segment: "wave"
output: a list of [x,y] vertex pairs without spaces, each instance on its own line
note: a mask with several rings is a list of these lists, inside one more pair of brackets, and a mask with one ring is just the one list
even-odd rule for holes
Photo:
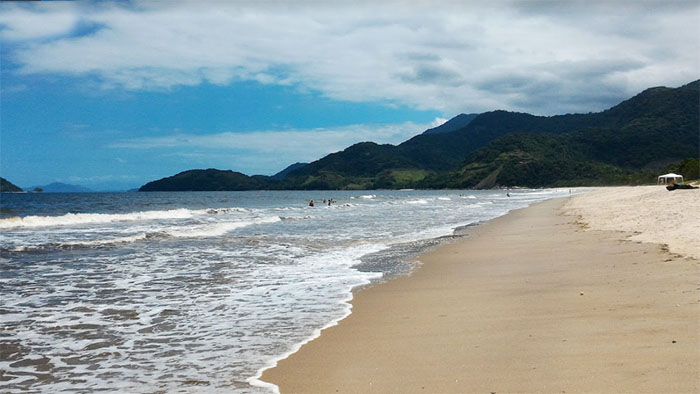
[[283,220],[278,216],[271,216],[269,217],[257,218],[252,220],[233,222],[223,222],[210,225],[199,226],[185,230],[167,231],[168,234],[174,237],[189,237],[193,238],[206,237],[212,237],[219,236],[239,228],[260,224],[274,223]]
[[26,252],[46,250],[51,250],[91,248],[107,247],[119,244],[170,238],[174,237],[179,238],[201,238],[221,236],[233,230],[253,225],[280,222],[282,218],[275,216],[269,216],[246,221],[230,222],[225,222],[207,225],[203,225],[190,228],[183,230],[168,230],[152,232],[146,232],[128,236],[104,239],[77,241],[52,242],[33,245],[24,245],[7,248],[0,248],[0,251],[9,252]]
[[23,252],[47,250],[67,250],[87,248],[94,248],[125,243],[131,243],[146,240],[160,238],[167,238],[171,235],[163,232],[155,232],[151,233],[144,233],[131,236],[119,237],[115,238],[85,241],[75,241],[53,242],[35,245],[23,245],[11,248],[2,248],[0,251],[11,252]]
[[291,221],[306,220],[314,218],[312,217],[314,216],[307,215],[305,216],[279,216],[280,220],[285,221]]
[[70,213],[60,216],[37,216],[15,217],[4,219],[0,219],[0,229],[21,228],[28,228],[52,226],[66,226],[86,224],[99,224],[115,222],[134,221],[143,221],[165,219],[185,219],[190,218],[203,211],[195,211],[182,208],[182,209],[167,210],[161,211],[146,211],[121,214],[79,213]]
[[59,216],[39,216],[13,217],[0,219],[0,229],[29,228],[59,226],[67,226],[91,224],[102,224],[116,222],[145,221],[154,220],[181,219],[188,219],[195,216],[206,215],[215,215],[235,213],[250,213],[255,211],[253,209],[235,208],[217,208],[194,210],[183,208],[170,210],[150,211],[143,211],[117,214],[95,213],[69,213]]
[[[253,212],[249,209],[243,208],[217,208],[215,209],[214,208],[206,210],[206,213],[211,214],[224,214],[234,212]],[[194,211],[197,212],[201,212],[199,211]]]

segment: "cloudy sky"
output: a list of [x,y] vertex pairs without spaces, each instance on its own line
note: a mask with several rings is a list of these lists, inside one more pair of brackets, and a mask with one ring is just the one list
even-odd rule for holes
[[0,175],[25,188],[57,181],[101,189],[126,189],[191,168],[233,169],[248,174],[273,174],[296,161],[310,161],[358,142],[399,143],[458,114],[503,109],[545,115],[603,110],[651,86],[679,86],[700,78],[700,6],[698,1],[606,1],[379,2],[265,1],[236,2],[176,1],[0,3],[1,124]]

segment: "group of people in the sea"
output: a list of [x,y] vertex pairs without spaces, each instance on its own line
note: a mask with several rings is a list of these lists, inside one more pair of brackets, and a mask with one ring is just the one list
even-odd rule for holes
[[[336,203],[336,200],[330,198],[328,199],[324,199],[322,200],[324,205],[326,204],[330,207],[332,203]],[[316,206],[315,205],[314,200],[310,200],[309,202],[309,206],[312,207]]]

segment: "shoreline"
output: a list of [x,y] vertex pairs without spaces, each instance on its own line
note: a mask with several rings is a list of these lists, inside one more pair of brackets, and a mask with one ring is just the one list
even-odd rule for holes
[[[304,346],[320,337],[326,329],[336,326],[352,314],[354,306],[352,302],[357,294],[362,291],[404,277],[409,277],[423,264],[420,257],[436,248],[452,243],[469,236],[469,230],[476,227],[481,226],[491,221],[507,215],[511,212],[528,208],[529,206],[521,208],[517,208],[494,218],[486,220],[480,220],[453,228],[452,234],[438,236],[435,240],[443,239],[443,241],[413,256],[411,259],[417,261],[409,272],[390,276],[386,278],[382,277],[377,280],[371,279],[366,282],[354,286],[349,289],[347,298],[337,302],[344,307],[344,312],[343,316],[333,320],[319,329],[315,329],[309,337],[302,341],[297,343],[288,351],[268,361],[265,365],[258,369],[255,375],[246,379],[251,386],[268,389],[274,393],[280,394],[279,387],[274,383],[263,380],[264,374],[268,371],[277,368],[278,364],[292,356],[296,353]],[[577,190],[582,190],[586,188],[577,188]],[[548,200],[533,203],[535,204],[543,202]],[[414,189],[404,189],[409,191]]]
[[[301,342],[297,343],[287,352],[271,360],[257,371],[255,375],[246,379],[251,386],[263,388],[271,390],[273,393],[280,394],[279,386],[273,383],[263,380],[264,374],[271,369],[277,368],[280,362],[285,360],[297,353],[302,347],[319,338],[325,330],[337,326],[342,321],[351,315],[354,306],[352,302],[358,292],[375,285],[370,279],[365,283],[356,285],[351,288],[348,297],[338,303],[344,307],[344,312],[343,316],[333,320],[321,328],[314,330],[312,334],[306,339]],[[380,282],[376,284],[386,283]]]
[[[351,314],[354,306],[352,301],[355,299],[356,294],[362,291],[394,280],[403,277],[410,277],[421,264],[420,258],[422,255],[447,244],[458,241],[467,236],[470,229],[483,225],[490,221],[506,215],[513,211],[510,211],[491,219],[477,221],[461,225],[453,229],[451,234],[442,235],[428,240],[443,240],[435,245],[429,247],[411,257],[415,262],[409,272],[392,275],[375,279],[370,279],[364,283],[359,284],[352,287],[348,290],[348,297],[338,302],[338,304],[343,306],[344,310],[343,316],[333,320],[319,329],[315,329],[309,337],[300,342],[294,344],[289,351],[269,360],[266,364],[258,369],[255,375],[244,380],[252,386],[257,387],[264,388],[278,394],[281,392],[276,384],[263,380],[263,376],[266,371],[276,368],[280,362],[285,360],[296,353],[304,346],[320,337],[325,330],[338,325]],[[518,210],[528,208],[526,207],[513,209]],[[577,190],[583,190],[586,188],[577,188]],[[414,189],[404,189],[410,191]]]
[[[570,314],[565,307],[585,308],[581,301],[595,301],[601,308],[606,302],[623,303],[639,298],[630,284],[618,285],[629,293],[617,300],[613,287],[590,283],[573,286],[562,295],[562,280],[569,282],[581,274],[580,253],[576,264],[537,263],[547,252],[542,235],[522,226],[523,220],[536,227],[543,217],[550,227],[544,234],[563,225],[554,238],[565,236],[579,242],[606,243],[602,257],[620,253],[630,265],[623,271],[629,271],[640,257],[651,267],[649,260],[674,261],[674,270],[697,275],[697,260],[673,257],[657,244],[642,244],[621,240],[620,233],[581,231],[572,216],[563,216],[562,208],[570,198],[559,198],[535,204],[467,229],[469,236],[439,246],[418,258],[423,264],[410,275],[379,284],[354,288],[348,316],[333,323],[289,355],[262,369],[257,381],[248,381],[275,390],[279,384],[282,393],[309,392],[473,392],[552,392],[556,386],[568,392],[646,392],[693,392],[700,387],[696,370],[681,361],[680,371],[661,387],[654,385],[664,379],[649,371],[654,378],[640,378],[646,385],[637,387],[627,379],[618,380],[604,376],[634,375],[653,364],[654,357],[645,357],[637,368],[629,358],[629,354],[649,356],[646,350],[636,348],[634,344],[655,339],[644,333],[643,321],[636,329],[619,332],[620,317],[610,313],[574,310]],[[499,238],[512,237],[540,253],[531,264],[518,263],[499,267],[476,262],[455,264],[462,256],[488,258],[495,253],[478,249],[486,245],[494,248],[494,230]],[[689,360],[697,367],[700,354],[677,350],[699,345],[699,338],[688,330],[688,316],[670,322],[679,333],[676,340],[684,346],[657,343],[652,347],[666,359]],[[592,329],[590,321],[607,324],[617,344],[603,347],[589,340],[604,334]],[[700,328],[696,297],[671,309],[671,313],[690,310],[695,319],[690,330]],[[608,278],[609,261],[584,270],[598,278]],[[630,308],[624,313],[660,313],[665,316],[664,311],[647,304]],[[610,365],[610,357],[598,357],[611,352],[626,360],[622,365]],[[576,254],[564,247],[556,249],[562,261]],[[671,275],[668,280],[681,280],[687,289],[698,282]],[[555,343],[562,325],[572,331]],[[655,330],[666,330],[658,317],[653,319]],[[498,296],[498,286],[518,308]],[[498,279],[487,286],[480,286],[477,279]],[[602,349],[585,358],[586,346]],[[600,387],[585,374],[595,371],[596,381],[606,383]],[[562,374],[547,373],[563,365],[567,366]],[[516,280],[514,272],[524,275],[528,281]],[[523,370],[522,365],[527,359],[533,370]],[[689,375],[690,384],[678,377]],[[670,292],[662,283],[660,292]],[[533,332],[528,336],[522,336],[524,330]],[[587,282],[584,274],[578,282]],[[533,321],[527,313],[539,317]],[[571,325],[571,319],[583,326]],[[492,341],[479,342],[490,336]],[[637,339],[629,341],[628,334]]]

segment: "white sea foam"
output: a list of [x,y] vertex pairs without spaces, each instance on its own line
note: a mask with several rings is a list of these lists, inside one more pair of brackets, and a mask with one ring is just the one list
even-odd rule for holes
[[119,237],[91,239],[75,241],[64,240],[57,242],[18,245],[4,249],[13,252],[22,252],[35,250],[84,248],[108,246],[152,240],[165,239],[172,237],[191,238],[197,238],[216,237],[241,228],[256,225],[275,223],[283,220],[278,216],[266,216],[243,220],[212,223],[169,228],[158,231],[136,233],[136,234]]
[[175,230],[168,232],[168,234],[177,237],[213,237],[222,235],[239,228],[245,227],[258,224],[276,223],[282,220],[279,216],[269,216],[245,221],[229,222],[222,222],[209,225],[205,225],[184,229],[186,230]]
[[148,233],[137,234],[137,235],[107,239],[103,239],[84,241],[66,241],[58,243],[53,243],[34,245],[21,245],[9,249],[10,251],[19,252],[41,249],[54,248],[59,249],[63,248],[67,249],[81,247],[96,247],[108,245],[113,245],[123,243],[130,243],[144,240],[150,237]]
[[[271,391],[276,394],[280,393],[278,385],[261,380],[264,371],[273,368],[281,361],[287,358],[298,351],[304,345],[319,337],[323,330],[335,326],[341,321],[350,315],[352,309],[353,289],[369,284],[372,279],[381,277],[382,273],[361,273],[357,272],[357,279],[347,286],[345,290],[345,297],[337,301],[337,305],[343,309],[338,316],[319,328],[314,329],[309,336],[298,342],[292,345],[288,351],[276,357],[269,359],[262,367],[258,369],[255,375],[245,380],[253,386],[263,388]],[[381,244],[363,244],[341,251],[327,253],[321,256],[314,256],[314,265],[321,264],[327,264],[328,261],[337,261],[348,267],[359,263],[358,257],[384,249],[388,246]]]
[[203,212],[204,211],[194,211],[186,209],[175,209],[173,210],[133,212],[132,213],[118,214],[84,213],[70,213],[60,216],[37,216],[15,217],[4,219],[0,219],[0,229],[8,229],[26,227],[32,228],[36,227],[55,226],[68,226],[90,224],[100,224],[116,222],[137,221],[144,221],[162,219],[183,219],[190,218],[195,214]]

